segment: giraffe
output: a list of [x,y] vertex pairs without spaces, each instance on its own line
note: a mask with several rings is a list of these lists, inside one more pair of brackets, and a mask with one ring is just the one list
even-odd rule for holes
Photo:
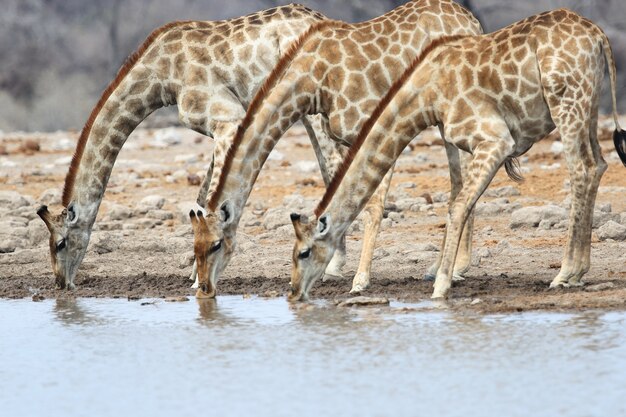
[[609,70],[615,127],[614,140],[618,155],[626,167],[626,132],[619,127],[616,104],[616,69],[609,41],[601,29],[590,21],[565,8],[533,16],[493,33],[480,36],[448,37],[431,44],[392,87],[361,131],[351,150],[315,211],[316,222],[295,213],[291,215],[296,235],[294,248],[290,300],[306,299],[311,286],[335,249],[337,240],[360,211],[407,144],[427,126],[441,125],[446,142],[473,155],[468,174],[461,190],[449,207],[444,244],[434,285],[433,298],[445,298],[451,285],[451,276],[462,228],[472,208],[503,163],[510,175],[515,176],[514,158],[527,152],[534,143],[544,137],[556,127],[561,135],[571,182],[572,201],[567,242],[561,268],[549,287],[582,285],[581,279],[590,267],[590,244],[593,209],[600,180],[607,167],[597,140],[598,104],[606,60]]
[[[196,258],[205,257],[204,270],[199,275],[200,283],[214,295],[215,278],[223,269],[227,261],[222,248],[232,246],[240,217],[255,181],[271,149],[293,123],[308,115],[321,114],[323,127],[327,135],[338,143],[349,145],[394,80],[402,74],[402,69],[433,39],[441,36],[455,34],[473,35],[483,33],[479,23],[467,10],[450,0],[413,0],[373,20],[352,24],[329,20],[314,25],[297,40],[283,56],[253,100],[236,134],[220,174],[215,173],[212,179],[207,203],[208,215],[204,216],[200,212],[190,213],[194,231],[194,249]],[[379,227],[391,174],[389,174],[365,211],[366,237],[364,241],[359,269],[353,280],[352,292],[361,292],[368,286],[374,242]],[[460,169],[456,167],[450,170],[453,184],[459,184]],[[464,253],[470,254],[471,234],[466,233]],[[469,254],[465,264],[459,266],[459,274],[469,266]],[[201,287],[196,296],[205,296]]]
[[[186,21],[172,22],[153,31],[134,54],[129,57],[105,91],[92,111],[81,133],[65,182],[63,194],[63,210],[58,214],[53,214],[43,205],[37,212],[48,228],[52,266],[58,288],[74,288],[74,278],[86,251],[93,225],[118,153],[132,131],[151,113],[161,107],[177,104],[180,122],[185,126],[214,139],[215,143],[211,167],[199,192],[198,201],[205,202],[212,167],[219,170],[236,129],[255,93],[289,44],[313,24],[326,19],[322,14],[299,4],[291,4],[224,21]],[[314,146],[325,140],[319,120],[303,120],[307,127]]]

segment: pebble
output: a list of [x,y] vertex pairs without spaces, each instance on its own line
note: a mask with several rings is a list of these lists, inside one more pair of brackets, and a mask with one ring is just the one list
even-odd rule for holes
[[62,202],[62,194],[60,189],[52,188],[54,189],[48,189],[42,192],[38,199],[38,203],[41,204],[50,206],[55,205],[60,205]]
[[195,154],[185,154],[183,155],[179,155],[175,156],[174,161],[175,162],[177,163],[190,164],[198,162],[199,160],[198,156]]
[[193,174],[189,174],[187,177],[187,181],[188,185],[193,186],[198,186],[201,184],[202,180],[202,179],[199,175]]
[[506,197],[517,196],[521,195],[521,194],[518,188],[514,186],[502,186],[504,187],[490,188],[484,193],[485,196],[492,197]]
[[374,251],[372,259],[373,258],[375,260],[381,259],[386,257],[389,256],[389,252],[383,248],[378,248]]
[[180,296],[176,297],[165,297],[164,300],[166,302],[185,302],[189,301],[189,298],[184,296]]
[[282,226],[287,225],[291,223],[290,219],[290,215],[289,211],[282,207],[274,208],[268,210],[263,218],[263,227],[267,230],[275,230]]
[[626,226],[620,224],[612,220],[609,220],[596,231],[598,238],[602,241],[609,239],[612,239],[618,241],[622,241],[626,240]]
[[15,209],[26,206],[30,204],[28,200],[17,192],[13,191],[0,191],[0,208]]
[[388,218],[397,223],[402,219],[404,218],[404,215],[400,213],[396,212],[391,212],[388,214]]
[[606,283],[602,283],[589,286],[585,288],[585,291],[592,292],[597,292],[615,288],[616,287],[614,283],[612,282],[604,282]]
[[555,154],[561,154],[563,151],[564,147],[563,143],[559,141],[554,141],[556,142],[553,142],[550,148],[550,151]]
[[298,161],[294,166],[297,170],[303,173],[313,173],[319,170],[318,165],[316,161]]
[[72,156],[65,156],[67,157],[62,157],[55,160],[54,163],[55,165],[62,166],[69,166],[71,162],[72,158]]
[[512,214],[510,223],[510,227],[513,229],[526,226],[533,227],[538,227],[541,222],[545,220],[544,227],[548,224],[553,225],[567,219],[567,211],[562,207],[554,205],[545,205],[547,206],[526,207],[516,210]]
[[147,212],[146,215],[149,218],[159,220],[170,220],[174,218],[174,214],[172,212],[165,210],[154,210]]
[[480,298],[476,298],[471,301],[470,305],[476,305],[482,303],[482,300]]
[[391,227],[393,222],[391,219],[387,218],[381,220],[381,230],[385,230],[390,228]]
[[156,210],[160,210],[162,208],[166,201],[162,196],[156,195],[151,195],[143,198],[137,205],[136,210],[139,214],[144,214],[150,211]]
[[110,203],[107,208],[107,213],[105,218],[108,220],[118,221],[119,220],[124,220],[129,219],[132,215],[132,211],[127,207],[120,204]]
[[180,261],[178,266],[180,269],[184,269],[189,267],[193,265],[195,258],[194,252],[193,251],[190,251],[186,252],[181,256]]
[[29,221],[28,225],[28,229],[29,241],[32,246],[37,246],[43,242],[47,244],[50,236],[49,232],[45,224],[41,219],[37,218]]
[[353,307],[379,305],[389,305],[389,299],[382,297],[374,297],[358,296],[343,301],[338,304],[338,307]]

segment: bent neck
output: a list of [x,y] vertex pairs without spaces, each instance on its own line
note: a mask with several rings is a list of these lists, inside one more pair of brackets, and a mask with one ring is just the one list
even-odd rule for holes
[[71,180],[71,188],[64,197],[66,205],[72,202],[83,210],[90,219],[89,225],[93,224],[115,162],[120,150],[129,136],[142,121],[155,110],[163,106],[163,89],[161,84],[157,82],[149,82],[147,78],[132,82],[128,76],[110,95],[101,106],[91,125],[84,128],[88,130],[84,145],[84,150],[77,161],[72,160],[72,166],[66,180],[66,187]]

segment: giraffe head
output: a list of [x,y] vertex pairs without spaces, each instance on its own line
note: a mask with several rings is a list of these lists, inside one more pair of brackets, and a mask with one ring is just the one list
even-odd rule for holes
[[55,275],[56,285],[62,289],[66,288],[70,289],[74,289],[74,280],[77,270],[83,259],[88,245],[90,234],[90,225],[87,216],[82,216],[79,209],[74,203],[70,203],[60,214],[54,215],[48,211],[47,205],[41,206],[36,212],[46,225],[50,233],[49,244],[53,271]]
[[216,285],[217,279],[221,274],[228,263],[234,250],[234,238],[224,230],[231,224],[233,219],[231,206],[229,202],[224,202],[217,213],[210,212],[205,215],[200,211],[195,212],[191,210],[189,214],[194,234],[194,251],[197,267],[198,281],[199,287],[195,297],[202,298],[214,298],[216,294]]
[[308,299],[308,293],[314,282],[322,276],[334,253],[335,245],[330,232],[331,224],[330,215],[324,214],[315,222],[310,222],[307,218],[296,213],[290,215],[295,230],[296,238],[292,255],[292,272],[290,292],[288,296],[289,301],[303,301]]

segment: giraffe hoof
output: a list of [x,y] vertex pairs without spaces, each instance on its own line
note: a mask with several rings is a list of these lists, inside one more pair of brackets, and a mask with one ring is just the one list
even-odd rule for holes
[[569,283],[567,281],[563,281],[559,280],[560,281],[555,280],[551,282],[549,287],[550,289],[561,288],[567,288],[569,287]]
[[430,282],[435,281],[436,275],[431,273],[426,273],[423,278],[424,281],[426,281]]
[[459,273],[454,273],[452,279],[452,281],[457,282],[465,281],[467,279],[464,276]]
[[369,277],[366,273],[362,272],[356,275],[353,281],[352,289],[350,291],[351,294],[360,293],[362,292],[369,287]]

